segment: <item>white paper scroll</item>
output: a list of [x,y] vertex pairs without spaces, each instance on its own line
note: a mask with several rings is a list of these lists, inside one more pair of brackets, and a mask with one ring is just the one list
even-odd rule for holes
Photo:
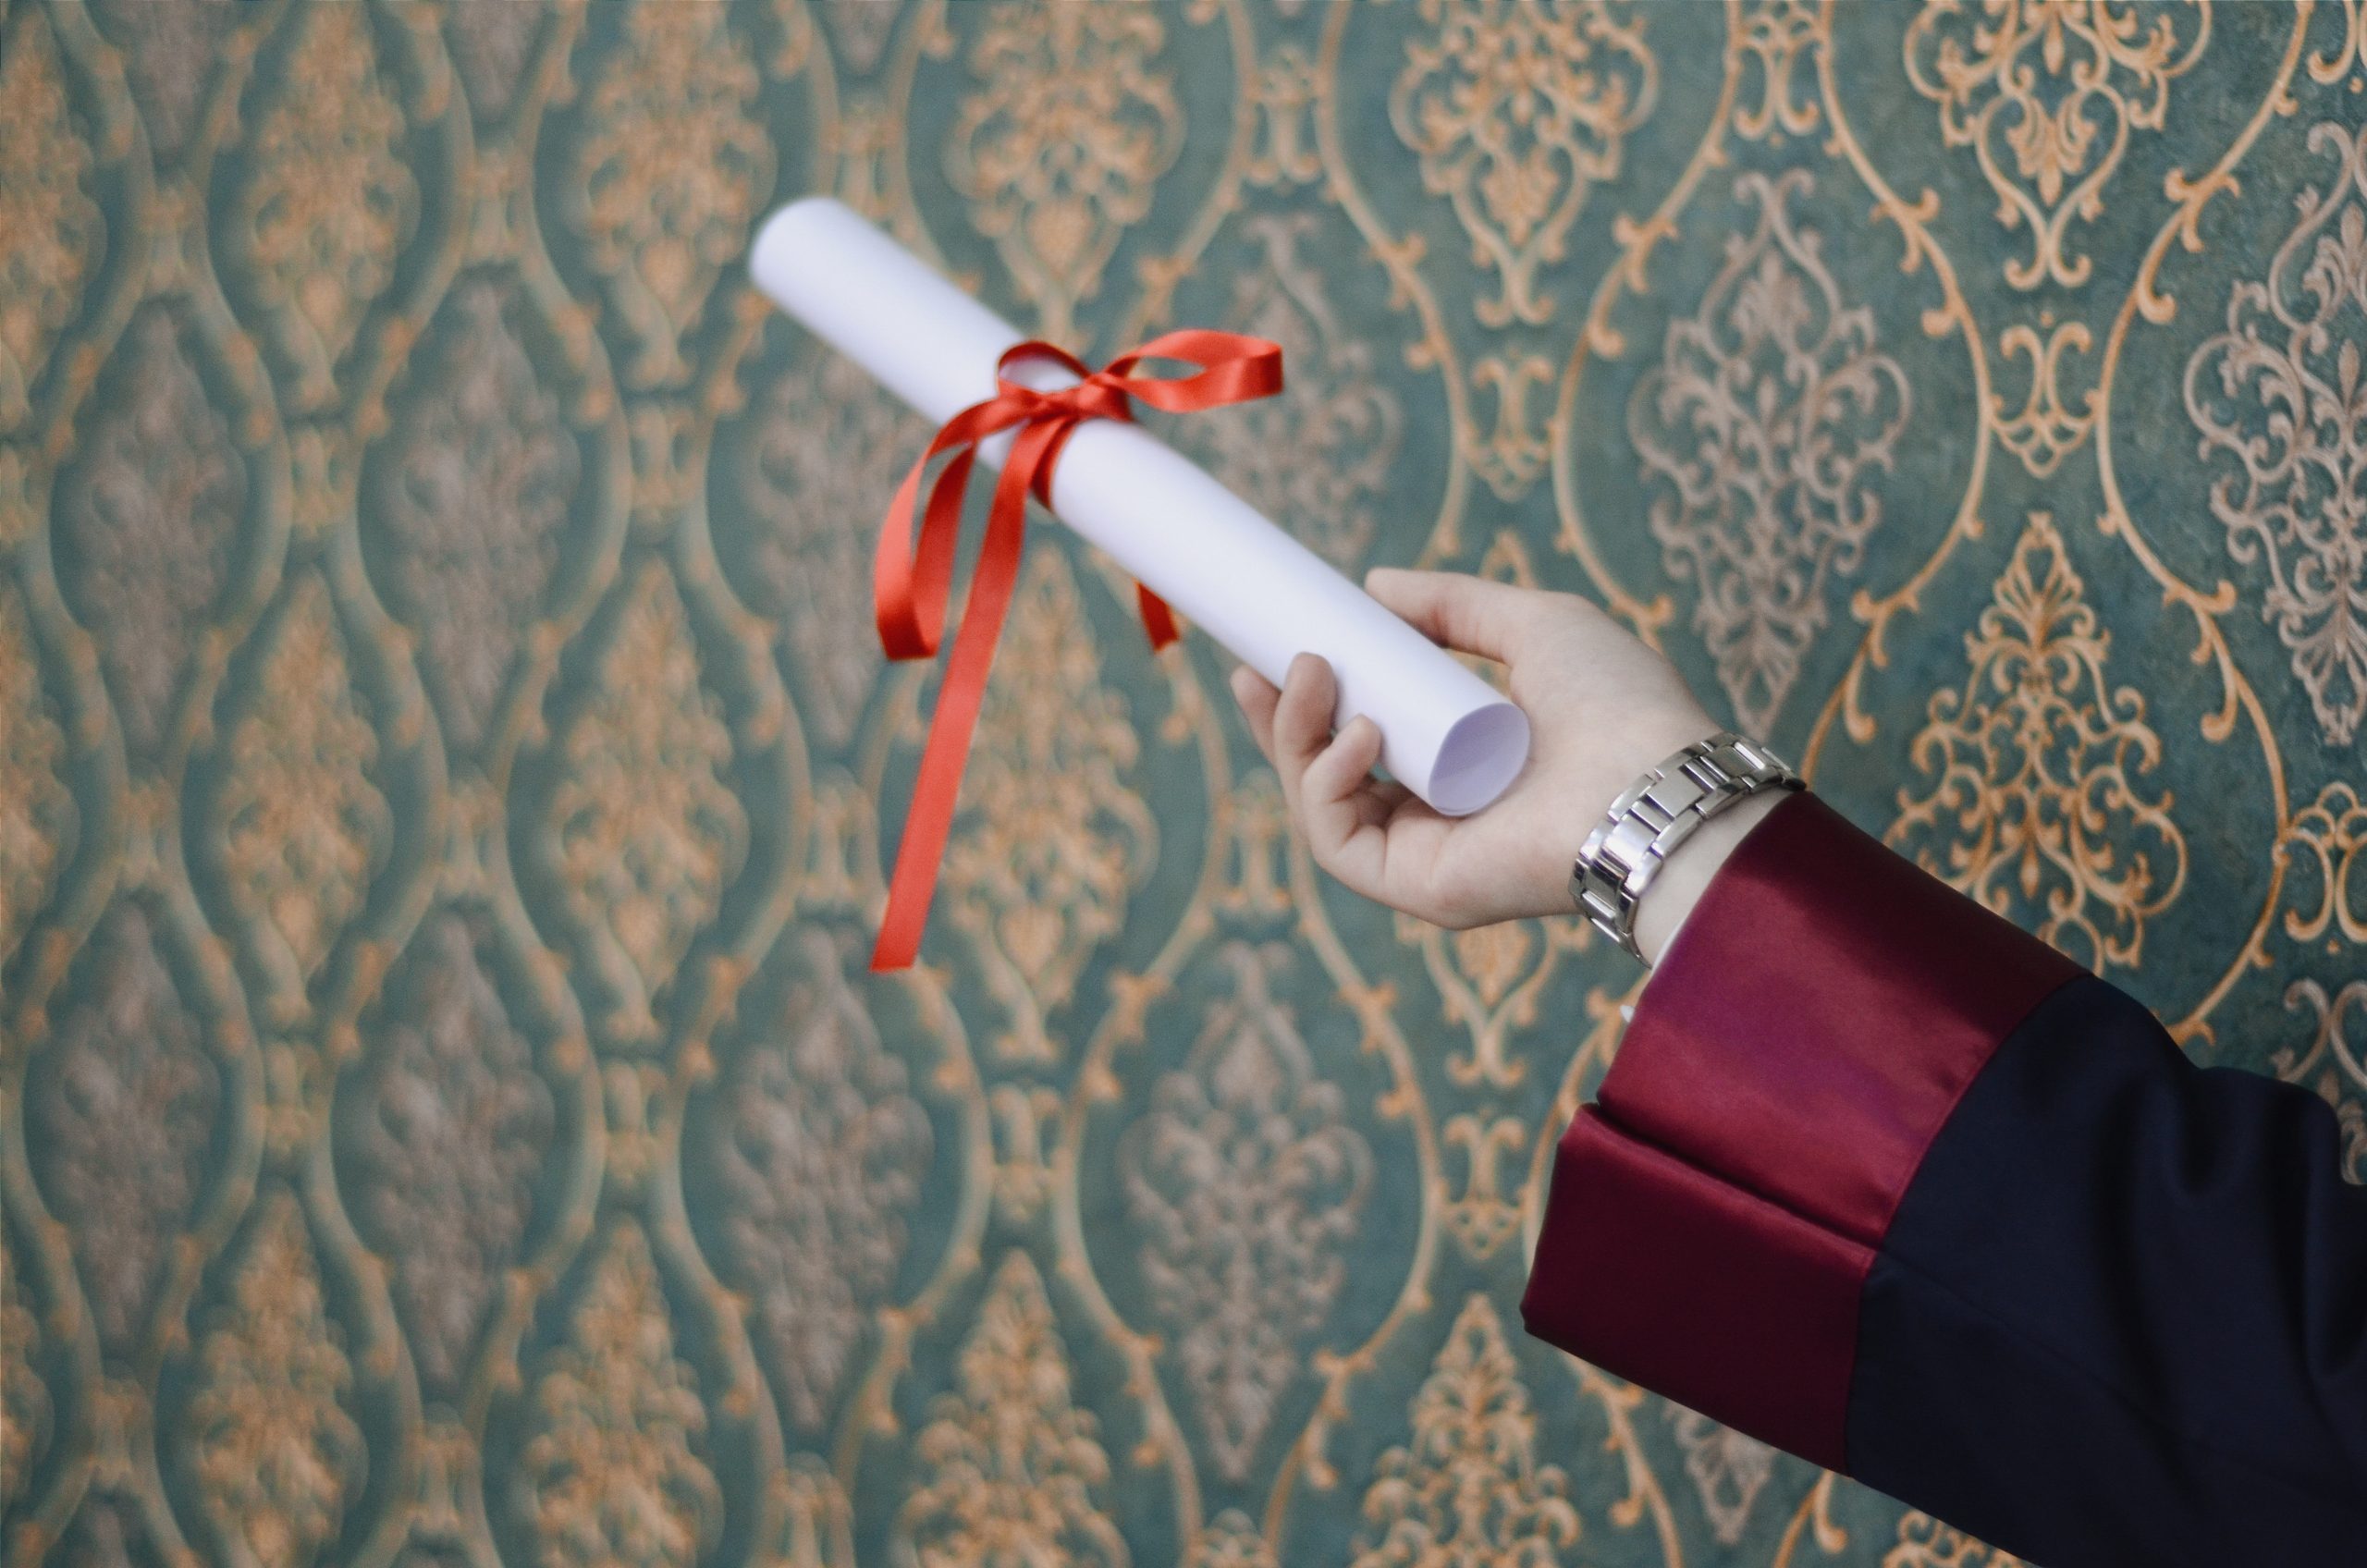
[[[1522,711],[1202,470],[1149,433],[1130,423],[1097,419],[1078,425],[1061,455],[1050,490],[1052,512],[1251,667],[1279,685],[1294,655],[1309,650],[1328,659],[1339,681],[1338,725],[1361,713],[1379,725],[1387,771],[1443,815],[1463,815],[1489,804],[1510,784],[1526,761],[1530,729]],[[997,360],[1024,336],[840,202],[816,196],[777,211],[760,231],[750,263],[757,285],[780,306],[934,424],[994,394]],[[1054,390],[1076,379],[1048,361],[1031,361],[1013,374],[1038,390]],[[1011,444],[1008,434],[980,445],[981,459],[999,468]]]

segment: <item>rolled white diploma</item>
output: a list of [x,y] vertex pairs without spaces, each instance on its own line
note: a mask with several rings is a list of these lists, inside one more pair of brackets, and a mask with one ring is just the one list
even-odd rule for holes
[[[1526,761],[1530,731],[1524,712],[1208,474],[1147,431],[1128,423],[1089,419],[1074,428],[1060,457],[1050,489],[1052,512],[1233,653],[1278,686],[1296,654],[1310,650],[1329,660],[1338,682],[1337,725],[1364,714],[1380,727],[1387,771],[1441,814],[1461,816],[1490,803],[1512,781]],[[839,201],[811,196],[775,212],[758,234],[750,263],[754,281],[774,301],[935,424],[995,394],[997,361],[1024,336]],[[1049,361],[1015,366],[1013,377],[1039,390],[1057,390],[1077,379]],[[979,445],[980,459],[999,469],[1012,439],[1008,433]]]

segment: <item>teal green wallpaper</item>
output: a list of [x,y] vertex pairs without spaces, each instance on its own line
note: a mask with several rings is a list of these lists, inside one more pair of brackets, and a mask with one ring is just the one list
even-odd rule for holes
[[754,298],[740,260],[762,214],[801,191],[840,193],[1028,327],[1100,358],[1171,324],[1241,328],[1284,344],[1290,387],[1271,402],[1164,422],[1173,439],[1339,564],[1430,562],[1588,594],[1673,655],[1718,710],[1775,742],[1857,821],[2157,1007],[2189,1049],[2324,1092],[2367,1165],[2367,21],[2346,4],[1490,0],[1064,3],[0,0],[0,1554],[9,1564],[435,1568],[2006,1568],[2008,1558],[1526,1339],[1515,1311],[1554,1136],[1613,1055],[1635,969],[1569,920],[1445,936],[1343,896],[1300,852],[1204,639],[1152,655],[1117,575],[1048,522],[1033,537],[920,968],[877,978],[863,963],[933,685],[878,658],[866,609],[869,532],[926,431]]

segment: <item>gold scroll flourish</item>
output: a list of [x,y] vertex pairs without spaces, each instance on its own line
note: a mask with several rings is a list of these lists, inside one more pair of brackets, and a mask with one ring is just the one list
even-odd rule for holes
[[[2096,447],[2104,509],[2097,523],[2101,533],[2120,540],[2160,590],[2165,602],[2192,615],[2197,631],[2190,662],[2214,668],[2224,694],[2221,704],[2201,720],[2200,732],[2214,744],[2231,739],[2241,717],[2257,735],[2278,830],[2291,820],[2284,757],[2259,696],[2238,666],[2221,620],[2238,603],[2236,586],[2222,579],[2207,593],[2172,571],[2144,535],[2124,501],[2114,448],[2114,387],[2130,329],[2139,317],[2157,326],[2174,320],[2177,302],[2159,287],[2159,272],[2174,240],[2193,253],[2204,248],[2199,223],[2212,200],[2237,188],[2235,169],[2274,119],[2298,112],[2291,87],[2300,63],[2313,7],[2297,6],[2285,51],[2269,86],[2242,130],[2206,173],[2196,178],[2174,169],[2165,178],[2164,192],[2177,206],[2150,244],[2104,340],[2098,378]],[[2207,1043],[2214,1037],[2210,1017],[2247,972],[2269,963],[2264,945],[2282,891],[2286,864],[2274,859],[2260,909],[2247,938],[2207,994],[2169,1028],[2177,1040]]]
[[1658,98],[1659,64],[1643,42],[1644,17],[1623,18],[1600,0],[1549,5],[1543,0],[1422,0],[1421,16],[1439,30],[1435,41],[1408,43],[1407,60],[1390,94],[1390,116],[1402,141],[1417,154],[1425,190],[1447,198],[1469,239],[1474,263],[1498,275],[1498,294],[1473,303],[1479,323],[1490,327],[1543,324],[1552,317],[1553,300],[1537,290],[1539,270],[1563,258],[1566,237],[1592,188],[1620,173],[1625,139],[1649,117]]
[[[2170,817],[2168,792],[2149,799],[2139,783],[2162,759],[2161,739],[2146,721],[2144,698],[2132,687],[2109,685],[2104,668],[2110,643],[2050,516],[2033,512],[1987,606],[1965,640],[1968,668],[1961,689],[1943,689],[1929,699],[1928,722],[1910,742],[1909,756],[1933,781],[1920,796],[1900,790],[1901,814],[1885,837],[1941,877],[2001,914],[2025,914],[2042,937],[2095,968],[2138,965],[2146,920],[2170,907],[2183,889],[2189,858],[2183,835]],[[2140,836],[2157,851],[2127,847]]]
[[2123,160],[2132,131],[2164,128],[2171,81],[2192,68],[2209,42],[2212,18],[2210,0],[2192,0],[2195,23],[2185,38],[2174,15],[2095,0],[2031,4],[2025,0],[1981,0],[1978,15],[1962,0],[1933,0],[1907,30],[1906,71],[1916,89],[1939,105],[1942,135],[1948,147],[1971,147],[1998,201],[1997,220],[2009,231],[2027,226],[2034,239],[2030,257],[2005,264],[2004,277],[2014,289],[2030,289],[2044,282],[2077,288],[2092,273],[2092,257],[2067,253],[2067,231],[2074,219],[2090,223],[2103,214],[2103,190]]

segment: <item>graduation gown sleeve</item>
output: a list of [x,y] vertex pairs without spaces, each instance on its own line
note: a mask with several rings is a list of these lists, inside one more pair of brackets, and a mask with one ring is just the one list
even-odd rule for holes
[[1809,794],[1778,804],[1722,867],[1647,985],[1613,1069],[1561,1141],[1523,1310],[1532,1332],[1616,1374],[1892,1495],[2044,1568],[2196,1564],[2367,1564],[2367,1192],[2345,1182],[2336,1119],[2315,1095],[2252,1073],[2195,1068],[2133,999],[1896,856]]

